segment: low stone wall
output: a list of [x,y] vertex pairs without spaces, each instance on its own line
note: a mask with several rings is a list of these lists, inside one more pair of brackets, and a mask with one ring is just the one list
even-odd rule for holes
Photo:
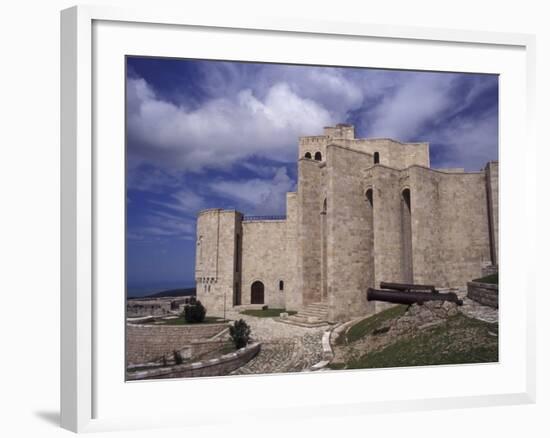
[[137,364],[161,360],[164,355],[172,356],[174,350],[181,351],[184,358],[194,357],[198,354],[205,354],[205,349],[216,348],[206,341],[218,334],[227,328],[227,324],[205,324],[176,326],[164,325],[147,325],[127,324],[126,329],[126,356],[127,364]]
[[498,308],[498,285],[485,283],[473,282],[467,282],[467,297],[481,304],[495,308]]
[[193,377],[200,377],[221,376],[226,375],[247,363],[251,359],[259,353],[261,347],[261,343],[255,343],[247,346],[232,353],[226,354],[218,358],[212,359],[202,362],[196,362],[189,364],[176,365],[167,367],[163,367],[158,369],[127,373],[127,380],[159,379],[170,378]]
[[162,300],[128,300],[126,308],[126,317],[130,318],[134,317],[155,316],[162,316],[167,315],[171,313],[171,305],[170,301]]

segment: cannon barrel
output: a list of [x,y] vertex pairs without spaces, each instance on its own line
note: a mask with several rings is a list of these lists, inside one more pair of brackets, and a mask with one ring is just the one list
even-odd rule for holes
[[430,291],[433,293],[438,293],[438,292],[434,285],[410,284],[402,283],[384,282],[380,282],[380,289],[388,289],[402,291]]
[[383,290],[371,288],[368,288],[367,293],[367,301],[380,301],[403,304],[418,304],[420,305],[427,301],[448,301],[453,302],[459,305],[463,304],[456,294],[452,292],[448,293],[415,292],[409,292],[397,290]]

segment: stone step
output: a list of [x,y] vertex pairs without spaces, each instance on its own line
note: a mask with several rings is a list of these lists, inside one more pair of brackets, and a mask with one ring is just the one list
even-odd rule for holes
[[326,303],[313,303],[306,305],[305,308],[326,309],[328,310],[328,304]]
[[311,311],[328,312],[328,308],[315,307],[307,306],[302,309],[302,310]]
[[328,312],[320,311],[303,310],[303,311],[298,312],[298,314],[296,315],[303,316],[311,316],[315,317],[324,318],[326,319],[328,316]]
[[318,321],[308,321],[304,319],[300,318],[296,318],[296,315],[294,315],[284,319],[279,318],[275,320],[279,322],[291,325],[298,326],[306,328],[313,328],[320,327],[328,325],[328,322],[320,320]]
[[328,312],[328,309],[315,308],[307,307],[306,307],[302,309],[301,308],[300,312],[304,312],[302,311],[309,312],[326,313]]

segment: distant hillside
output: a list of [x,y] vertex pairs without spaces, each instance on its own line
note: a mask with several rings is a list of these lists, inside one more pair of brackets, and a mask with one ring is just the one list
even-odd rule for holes
[[181,288],[175,289],[165,290],[154,294],[148,295],[147,294],[146,298],[172,297],[191,296],[196,295],[196,288]]

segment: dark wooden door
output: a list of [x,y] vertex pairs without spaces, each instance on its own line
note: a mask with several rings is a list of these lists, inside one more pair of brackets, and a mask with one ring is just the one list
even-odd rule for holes
[[264,286],[262,282],[258,281],[257,281],[252,284],[251,289],[251,304],[263,304],[264,302]]

